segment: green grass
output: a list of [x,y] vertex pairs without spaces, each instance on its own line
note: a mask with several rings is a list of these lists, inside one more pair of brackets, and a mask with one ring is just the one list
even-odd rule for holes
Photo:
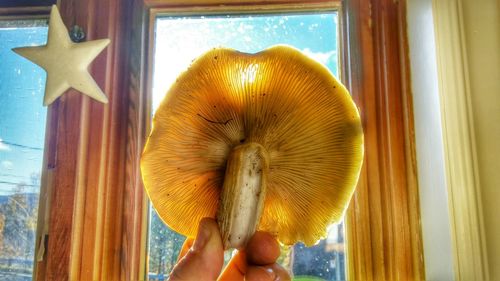
[[294,276],[293,281],[326,281],[323,279],[318,277],[310,276]]

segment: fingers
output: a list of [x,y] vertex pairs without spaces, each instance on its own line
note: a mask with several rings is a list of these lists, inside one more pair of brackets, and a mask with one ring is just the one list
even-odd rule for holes
[[256,232],[249,242],[244,250],[240,250],[231,260],[218,281],[237,281],[250,280],[255,281],[260,280],[264,281],[285,280],[290,280],[290,277],[287,271],[282,267],[275,263],[280,254],[279,244],[273,236],[264,232]]
[[270,264],[264,265],[258,265],[248,264],[245,260],[245,254],[242,252],[238,252],[232,259],[218,280],[219,281],[286,281],[291,280],[289,273],[281,266],[274,262]]
[[280,253],[279,244],[273,236],[267,233],[261,232],[256,232],[249,242],[244,250],[240,250],[231,260],[221,276],[217,279],[222,268],[223,262],[223,247],[217,223],[212,219],[205,218],[201,221],[199,227],[196,239],[189,238],[185,241],[180,253],[178,263],[173,270],[169,280],[174,281],[208,280],[231,281],[255,281],[259,280],[264,281],[276,281],[274,280],[286,281],[291,280],[287,271],[282,267],[275,263]]
[[292,279],[289,274],[283,267],[275,263],[270,265],[264,266],[249,266],[245,276],[245,280],[258,281],[288,281]]
[[233,256],[229,262],[218,280],[219,281],[240,281],[244,280],[244,277],[247,270],[247,265],[246,256],[244,251],[240,250]]
[[173,269],[170,276],[170,281],[179,281],[216,280],[220,273],[223,265],[223,247],[217,223],[213,219],[205,218],[200,221],[197,236],[189,249],[190,240],[186,241],[181,252],[181,256],[184,252],[184,255]]
[[263,265],[275,263],[280,254],[280,250],[279,245],[276,239],[271,234],[264,232],[256,232],[252,237],[248,243],[246,249],[247,257],[247,261],[251,264],[259,265]]
[[246,259],[249,265],[245,275],[245,280],[260,281],[272,281],[286,281],[291,280],[290,276],[286,270],[276,262],[280,254],[280,248],[278,242],[271,234],[264,232],[256,232],[253,237],[249,241],[245,250],[246,252]]

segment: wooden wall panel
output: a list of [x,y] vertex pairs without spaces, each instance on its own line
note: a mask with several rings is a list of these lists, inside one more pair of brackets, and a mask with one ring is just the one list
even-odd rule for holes
[[126,157],[126,180],[125,184],[122,241],[122,255],[121,280],[142,280],[145,275],[146,251],[146,240],[148,205],[142,183],[140,171],[140,158],[149,128],[148,117],[151,105],[147,101],[147,69],[148,27],[149,16],[142,1],[132,1],[130,12],[130,59],[127,67],[128,71],[127,77],[128,81],[128,110]]
[[55,159],[46,163],[52,179],[50,184],[51,200],[48,239],[44,259],[37,266],[37,280],[117,280],[121,263],[122,201],[124,193],[125,155],[127,112],[128,99],[124,75],[127,51],[125,25],[125,1],[112,0],[106,1],[84,1],[62,0],[59,7],[63,20],[69,30],[75,24],[82,27],[86,34],[86,41],[110,37],[111,43],[96,59],[89,69],[94,78],[109,98],[109,104],[103,105],[74,90],[70,90],[49,109],[50,116],[57,116],[49,129],[49,137],[56,145],[48,147],[49,159]]

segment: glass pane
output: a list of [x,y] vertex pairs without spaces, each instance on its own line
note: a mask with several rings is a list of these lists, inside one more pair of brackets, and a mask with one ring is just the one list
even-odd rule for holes
[[[292,45],[327,66],[335,76],[338,72],[338,46],[337,42],[338,18],[336,11],[319,14],[302,14],[251,16],[172,17],[160,17],[156,19],[153,88],[153,110],[156,109],[170,86],[181,72],[185,70],[196,57],[215,47],[229,47],[243,52],[254,53],[276,44]],[[345,280],[343,224],[331,226],[328,237],[315,246],[308,248],[300,243],[291,248],[284,247],[279,261],[294,274],[296,280]],[[148,280],[162,280],[168,278],[168,274],[175,263],[179,251],[185,238],[173,232],[161,222],[153,209],[150,213]],[[230,258],[229,252],[226,257]]]
[[31,280],[34,261],[35,238],[38,209],[38,203],[43,155],[43,149],[45,136],[46,108],[42,106],[43,95],[46,77],[44,70],[10,50],[15,47],[45,44],[48,30],[45,21],[0,21],[0,163],[0,280]]

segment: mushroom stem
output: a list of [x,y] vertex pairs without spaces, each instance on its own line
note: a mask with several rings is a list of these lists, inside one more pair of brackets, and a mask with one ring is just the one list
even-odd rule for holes
[[217,217],[225,249],[244,247],[255,231],[260,219],[263,209],[266,190],[266,183],[269,167],[268,153],[262,145],[255,143],[247,143],[235,147],[230,154],[227,162],[224,183]]

